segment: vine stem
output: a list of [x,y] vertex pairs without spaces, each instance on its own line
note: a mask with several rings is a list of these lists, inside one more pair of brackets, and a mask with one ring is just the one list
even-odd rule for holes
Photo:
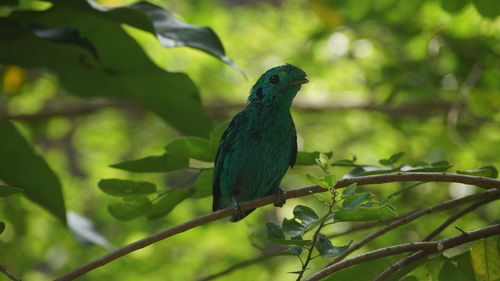
[[[204,215],[189,221],[164,230],[142,239],[134,242],[96,259],[86,264],[82,265],[70,272],[56,279],[58,281],[72,280],[84,274],[119,258],[130,253],[143,248],[167,238],[207,223],[227,217],[233,214],[232,208],[228,208]],[[338,181],[334,188],[336,189],[346,187],[354,183],[362,185],[373,184],[378,184],[392,182],[420,181],[429,182],[454,182],[474,185],[485,188],[495,188],[500,189],[500,180],[482,177],[447,173],[435,173],[431,172],[425,173],[418,172],[412,173],[401,172],[396,173],[347,178]],[[286,199],[297,198],[329,190],[318,186],[306,187],[285,192]],[[243,210],[253,209],[273,203],[278,199],[276,194],[255,200],[243,203],[241,206]]]

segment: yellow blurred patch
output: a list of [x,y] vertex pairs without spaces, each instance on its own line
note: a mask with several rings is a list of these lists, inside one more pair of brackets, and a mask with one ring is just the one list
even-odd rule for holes
[[10,94],[18,92],[21,87],[27,76],[27,73],[25,69],[18,66],[12,65],[6,67],[3,78],[3,91],[6,93]]
[[318,18],[328,27],[333,28],[340,26],[342,22],[342,17],[341,13],[330,4],[325,2],[324,0],[309,0],[311,10],[315,13]]

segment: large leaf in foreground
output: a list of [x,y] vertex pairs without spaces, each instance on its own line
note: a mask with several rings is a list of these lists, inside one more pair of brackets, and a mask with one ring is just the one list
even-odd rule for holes
[[63,222],[62,223],[66,224],[65,206],[64,204],[61,185],[58,178],[42,157],[35,153],[28,143],[12,124],[4,120],[0,120],[0,157],[0,179],[10,185],[18,187],[24,190],[24,194],[33,201],[46,209]]

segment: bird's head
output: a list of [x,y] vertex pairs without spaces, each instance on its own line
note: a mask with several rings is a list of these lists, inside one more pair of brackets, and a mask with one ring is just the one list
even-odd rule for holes
[[275,67],[270,69],[263,74],[252,88],[248,101],[251,104],[262,104],[266,106],[281,106],[290,107],[294,98],[302,84],[306,83],[309,81],[306,76],[306,73],[301,69],[290,64]]

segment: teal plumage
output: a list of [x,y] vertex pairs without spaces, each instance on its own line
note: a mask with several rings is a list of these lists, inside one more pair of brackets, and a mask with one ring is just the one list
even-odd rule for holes
[[295,96],[303,83],[308,83],[305,72],[295,66],[288,64],[270,69],[261,76],[251,90],[246,108],[234,117],[225,131],[220,141],[215,161],[213,181],[213,211],[233,206],[234,210],[233,221],[238,221],[254,210],[242,211],[240,203],[262,197],[277,192],[281,199],[274,204],[281,207],[284,202],[284,197],[279,185],[288,168],[294,165],[296,158],[297,150],[295,125],[290,114],[290,107]]

